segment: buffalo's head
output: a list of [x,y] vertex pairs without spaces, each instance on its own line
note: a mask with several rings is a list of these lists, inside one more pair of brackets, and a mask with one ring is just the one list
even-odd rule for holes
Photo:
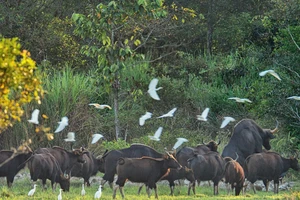
[[265,133],[263,139],[263,145],[265,148],[265,149],[269,150],[271,149],[270,140],[270,139],[274,139],[276,136],[273,134],[278,131],[278,122],[277,120],[277,124],[275,128],[276,129],[270,130],[272,129],[263,129],[264,133]]
[[82,163],[86,163],[86,161],[84,157],[84,155],[88,153],[88,151],[87,151],[82,147],[79,149],[73,149],[72,153],[77,157],[77,162]]
[[299,166],[297,158],[293,157],[290,157],[290,160],[291,168],[295,170],[295,171],[299,171],[300,170],[300,166]]
[[212,151],[213,151],[217,152],[218,146],[219,145],[221,141],[219,139],[219,142],[217,143],[214,141],[212,140],[206,144],[202,141],[202,143],[206,146]]
[[69,192],[70,184],[70,174],[69,174],[63,173],[65,174],[60,174],[60,178],[59,183],[62,190],[63,188],[63,191],[65,191]]
[[166,152],[166,153],[163,158],[164,158],[165,162],[166,161],[165,163],[168,168],[180,169],[182,167],[178,162],[173,155],[168,152]]

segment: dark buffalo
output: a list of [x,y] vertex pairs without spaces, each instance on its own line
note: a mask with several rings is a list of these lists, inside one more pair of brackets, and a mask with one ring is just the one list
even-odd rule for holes
[[[0,168],[0,177],[6,177],[8,187],[11,187],[14,180],[15,175],[22,169],[25,167],[26,161],[32,154],[32,151],[30,150],[26,153],[14,153],[14,151],[13,151],[4,150],[0,151],[0,165],[2,165]],[[5,165],[4,163],[5,161]]]
[[112,188],[112,184],[114,180],[114,177],[116,173],[116,168],[118,159],[122,157],[125,158],[139,158],[145,156],[147,156],[155,158],[161,158],[164,156],[163,155],[152,148],[148,146],[140,144],[134,144],[127,148],[119,150],[112,150],[107,153],[102,157],[104,160],[104,171],[105,171],[101,185],[103,185],[107,180],[109,183],[111,188]]
[[244,169],[244,163],[246,158],[250,155],[254,153],[258,153],[262,152],[263,145],[268,151],[271,148],[270,143],[270,139],[276,138],[273,134],[278,130],[277,126],[274,130],[268,129],[263,129],[256,124],[253,120],[249,119],[242,119],[239,123],[235,125],[233,132],[229,142],[225,147],[222,153],[222,157],[230,157],[234,159],[236,156],[236,152],[239,156],[238,161]]
[[[235,195],[238,196],[243,188],[245,179],[245,176],[244,171],[241,165],[235,160],[229,157],[225,157],[224,159],[226,163],[225,166],[225,173],[224,177],[225,181],[226,184],[230,184],[231,188],[231,190],[235,189]],[[230,188],[229,187],[228,190],[228,194],[230,190]]]
[[82,163],[86,162],[85,161],[83,157],[84,154],[87,153],[83,148],[72,150],[74,151],[70,152],[60,147],[54,146],[56,147],[48,148],[39,148],[33,153],[38,154],[45,154],[49,153],[53,155],[56,159],[62,171],[68,174],[69,174],[72,168],[77,162]]
[[123,199],[124,195],[123,188],[126,180],[133,182],[144,183],[147,187],[147,192],[150,199],[150,189],[154,188],[155,192],[155,198],[158,198],[156,183],[162,177],[168,172],[169,168],[173,168],[178,169],[182,167],[172,155],[167,153],[163,158],[142,157],[143,158],[120,158],[116,167],[118,178],[116,182],[117,185],[114,189],[113,196],[114,200],[116,196],[116,191],[119,187]]
[[[217,153],[211,151],[211,152],[204,154],[195,154],[194,157],[190,158],[188,161],[188,167],[192,169],[193,170],[195,179],[201,181],[207,181],[211,180],[214,184],[214,195],[218,195],[218,185],[219,181],[223,178],[225,166],[225,162],[221,156]],[[195,181],[192,185],[191,183],[188,190],[188,194],[190,194],[190,189],[192,188],[195,195]]]
[[91,152],[87,152],[87,153],[83,155],[83,159],[87,162],[83,163],[75,163],[75,164],[71,171],[71,176],[80,177],[82,177],[84,180],[84,184],[87,184],[85,185],[90,186],[90,184],[89,180],[91,176],[95,176],[99,171],[104,172],[103,170],[104,168],[104,163],[102,158],[95,158]]
[[255,194],[255,189],[253,185],[256,180],[266,180],[270,181],[274,180],[274,193],[278,193],[279,182],[280,178],[284,173],[288,171],[289,167],[297,171],[299,171],[300,168],[297,159],[292,157],[288,159],[286,158],[281,157],[278,153],[272,152],[263,152],[261,153],[254,154],[246,158],[246,169],[248,174],[247,179],[252,185]]
[[198,154],[202,154],[207,153],[211,151],[217,152],[218,145],[221,143],[217,143],[214,141],[210,141],[209,143],[205,144],[205,143],[197,145],[196,147],[184,147],[177,152],[176,154],[176,158],[177,160],[183,167],[188,166],[187,163],[187,161],[188,159],[193,157],[195,153]]
[[43,154],[35,154],[29,159],[28,163],[28,167],[30,171],[31,180],[35,182],[39,179],[43,180],[42,181],[43,187],[44,189],[46,185],[46,181],[48,178],[51,182],[52,190],[54,190],[54,183],[59,183],[61,188],[64,191],[69,191],[70,183],[70,177],[69,175],[65,175],[61,169],[58,162],[55,157],[51,154],[50,153],[47,153]]
[[[166,180],[169,182],[170,190],[171,190],[170,195],[172,195],[174,194],[175,182],[173,181],[181,179],[186,179],[191,182],[189,183],[194,183],[195,180],[194,175],[192,170],[186,167],[183,167],[179,169],[170,169],[169,173],[168,173],[159,180]],[[141,190],[143,186],[143,185],[142,184],[139,188],[138,193],[139,195]]]

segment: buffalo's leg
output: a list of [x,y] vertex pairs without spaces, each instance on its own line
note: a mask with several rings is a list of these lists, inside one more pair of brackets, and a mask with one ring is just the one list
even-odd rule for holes
[[254,194],[256,194],[256,190],[254,184],[255,183],[251,183],[251,187],[254,192]]
[[138,191],[138,195],[140,195],[140,193],[144,185],[145,184],[141,184],[139,187]]
[[122,198],[124,199],[125,197],[123,187],[124,189],[124,185],[122,188],[121,186],[119,187]]
[[157,187],[155,183],[154,188],[155,194],[155,198],[158,199],[158,196]]
[[196,185],[195,180],[194,182],[190,182],[189,184],[188,191],[188,195],[190,195],[190,193],[191,187],[195,196],[195,183]]
[[277,181],[274,180],[274,192],[276,194],[278,194],[279,186],[279,180],[275,180]]
[[119,187],[117,184],[113,190],[113,199],[117,198],[116,197],[116,191]]
[[269,185],[269,181],[266,179],[263,180],[264,187],[265,185],[266,192],[268,192]]
[[170,191],[170,195],[173,195],[174,193],[175,184],[174,181],[169,181]]
[[218,183],[214,183],[214,195],[218,195]]

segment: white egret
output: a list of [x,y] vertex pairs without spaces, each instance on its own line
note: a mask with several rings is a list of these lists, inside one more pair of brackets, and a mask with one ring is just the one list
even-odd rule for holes
[[75,133],[73,132],[69,132],[66,139],[63,139],[67,142],[75,142]]
[[112,109],[109,105],[103,104],[102,105],[97,103],[92,103],[88,104],[91,105],[98,109],[106,109],[104,108]]
[[58,200],[62,200],[62,193],[63,189],[59,189],[59,193],[60,192],[57,198]]
[[290,97],[286,98],[289,99],[300,100],[300,96],[292,96]]
[[206,108],[202,113],[201,115],[197,115],[197,119],[201,121],[207,121],[207,119],[208,113],[210,109],[208,108]]
[[32,189],[28,192],[28,196],[33,196],[36,190],[37,185],[35,183],[33,188],[34,189]]
[[188,140],[184,138],[177,138],[177,141],[174,145],[172,149],[175,150],[181,145],[183,144],[181,143],[188,142]]
[[93,134],[92,136],[92,140],[91,144],[94,144],[95,143],[100,139],[104,137],[102,134]]
[[146,114],[140,117],[139,120],[139,125],[142,126],[144,125],[146,120],[151,118],[152,117],[152,113],[148,112],[146,112]]
[[236,102],[243,103],[247,102],[252,103],[252,101],[248,100],[250,99],[245,98],[231,97],[227,99],[235,100]]
[[174,114],[177,109],[178,108],[173,108],[172,110],[165,114],[161,116],[157,117],[158,118],[171,117],[173,117]]
[[234,122],[236,120],[234,118],[230,117],[224,117],[224,120],[223,120],[221,125],[220,128],[224,128],[226,126],[231,122]]
[[152,98],[156,100],[160,100],[160,99],[156,91],[160,90],[161,88],[162,90],[162,87],[156,88],[156,87],[158,83],[158,79],[157,78],[153,78],[155,79],[152,79],[148,87],[148,91],[147,91]]
[[94,195],[94,199],[100,199],[100,198],[102,194],[101,186],[102,187],[101,185],[100,185],[97,191]]
[[259,73],[260,76],[265,76],[267,74],[271,74],[272,75],[276,78],[281,81],[281,79],[277,73],[273,70],[266,70]]
[[35,109],[32,113],[30,121],[29,119],[28,122],[35,124],[39,124],[38,117],[40,111],[38,110],[40,109]]
[[81,194],[83,197],[86,193],[85,188],[84,190],[84,186],[85,184],[83,182],[82,187]]
[[68,124],[68,117],[64,116],[66,117],[62,117],[61,121],[57,123],[59,124],[59,125],[55,131],[55,133],[57,133],[63,130]]
[[155,133],[154,136],[148,136],[151,140],[158,141],[160,141],[160,137],[163,129],[163,127],[159,127]]

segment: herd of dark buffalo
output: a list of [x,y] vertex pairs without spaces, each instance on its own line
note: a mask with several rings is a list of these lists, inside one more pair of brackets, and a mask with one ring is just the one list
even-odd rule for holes
[[[141,144],[133,144],[128,148],[117,150],[106,151],[102,156],[96,157],[88,150],[83,148],[75,149],[70,152],[61,147],[43,148],[39,148],[33,151],[29,148],[28,152],[18,153],[7,150],[0,151],[0,177],[6,177],[8,187],[11,187],[15,176],[19,171],[27,166],[30,172],[30,176],[32,181],[42,180],[43,187],[45,187],[47,178],[50,182],[53,190],[57,182],[64,191],[69,191],[70,185],[70,177],[83,177],[85,185],[90,186],[89,180],[91,176],[95,176],[98,172],[102,172],[104,176],[99,184],[104,185],[107,181],[113,190],[113,198],[117,197],[115,192],[119,189],[122,197],[124,198],[123,186],[127,180],[132,182],[143,183],[138,192],[140,192],[144,184],[148,195],[150,198],[150,190],[154,189],[156,198],[158,198],[156,183],[161,180],[168,180],[172,196],[174,192],[175,180],[187,179],[189,182],[188,195],[191,189],[195,195],[195,188],[196,182],[205,181],[212,181],[213,185],[213,194],[218,195],[218,185],[220,181],[227,183],[228,191],[235,190],[235,195],[239,195],[248,183],[250,182],[255,193],[253,185],[257,180],[262,180],[268,190],[269,181],[274,181],[274,192],[278,194],[278,186],[280,180],[290,168],[297,171],[300,169],[297,159],[293,157],[287,158],[282,157],[279,153],[268,151],[271,149],[270,140],[276,137],[274,134],[278,129],[278,123],[275,129],[263,129],[251,119],[243,119],[235,125],[231,138],[221,154],[217,152],[219,143],[212,141],[206,144],[200,144],[195,147],[184,147],[176,152],[170,152],[160,153],[148,146]],[[115,175],[117,175],[117,179],[114,188],[113,185]]]

